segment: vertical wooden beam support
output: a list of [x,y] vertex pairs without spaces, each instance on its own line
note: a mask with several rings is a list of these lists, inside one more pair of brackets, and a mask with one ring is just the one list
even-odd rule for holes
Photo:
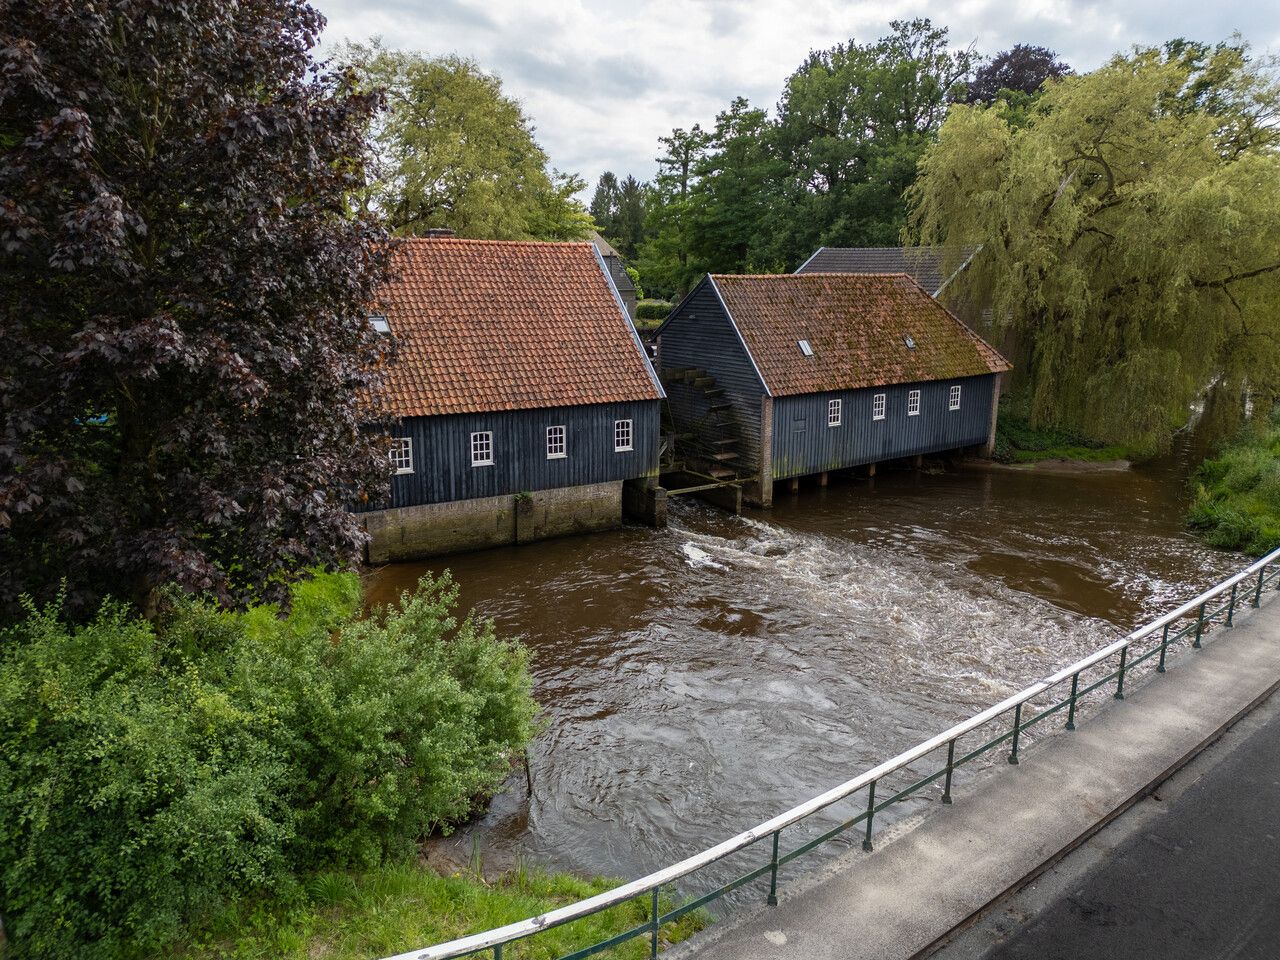
[[914,459],[914,467],[918,470],[922,468],[923,464],[923,454],[917,454]]
[[765,395],[761,400],[760,466],[759,481],[761,506],[771,507],[773,492],[772,457],[773,423],[773,398]]
[[873,462],[868,467],[868,477],[873,478],[876,476],[876,472],[877,464]]
[[799,491],[799,477],[792,477],[788,482],[790,494],[797,494]]
[[828,472],[824,471],[819,474],[818,479],[818,485],[821,487],[828,487]]
[[993,378],[989,426],[987,441],[983,449],[984,456],[989,459],[994,456],[996,441],[996,431],[999,400],[1003,374],[995,374]]

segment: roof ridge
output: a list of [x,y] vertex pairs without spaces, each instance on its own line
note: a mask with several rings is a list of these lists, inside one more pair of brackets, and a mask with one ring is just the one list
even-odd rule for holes
[[590,247],[594,245],[589,241],[552,241],[470,238],[451,236],[432,237],[428,236],[404,236],[396,238],[397,242],[455,244],[466,244],[500,246],[566,247]]

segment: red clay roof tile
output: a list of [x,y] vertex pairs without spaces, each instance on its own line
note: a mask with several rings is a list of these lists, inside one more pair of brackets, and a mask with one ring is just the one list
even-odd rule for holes
[[[1008,371],[1012,366],[906,274],[809,273],[753,276],[712,275],[711,279],[739,330],[771,393],[778,396],[965,377]],[[814,356],[806,357],[797,342],[804,339],[812,346]]]
[[403,417],[566,406],[661,398],[648,364],[590,244],[468,240],[452,238],[414,238],[403,241],[393,259],[393,278],[379,298],[379,309],[387,315],[398,352],[388,371],[386,393],[392,414]]

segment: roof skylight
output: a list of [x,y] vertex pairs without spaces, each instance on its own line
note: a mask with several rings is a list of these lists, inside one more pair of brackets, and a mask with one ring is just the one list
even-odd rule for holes
[[389,322],[386,316],[381,314],[373,314],[368,317],[368,323],[374,331],[380,334],[391,334]]
[[811,345],[807,339],[798,339],[798,345],[803,355],[807,357],[810,357],[814,356],[814,351]]
[[916,350],[916,343],[911,335],[904,335],[904,342],[908,349],[912,350]]

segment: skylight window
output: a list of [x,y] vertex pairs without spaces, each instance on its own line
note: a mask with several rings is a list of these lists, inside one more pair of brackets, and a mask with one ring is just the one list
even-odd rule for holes
[[380,334],[391,334],[389,322],[386,316],[381,314],[373,314],[368,317],[369,326],[376,332]]
[[904,335],[904,342],[908,349],[912,350],[916,350],[916,343],[911,335]]
[[807,357],[810,357],[814,356],[814,351],[811,345],[807,339],[798,339],[798,345],[803,355]]

